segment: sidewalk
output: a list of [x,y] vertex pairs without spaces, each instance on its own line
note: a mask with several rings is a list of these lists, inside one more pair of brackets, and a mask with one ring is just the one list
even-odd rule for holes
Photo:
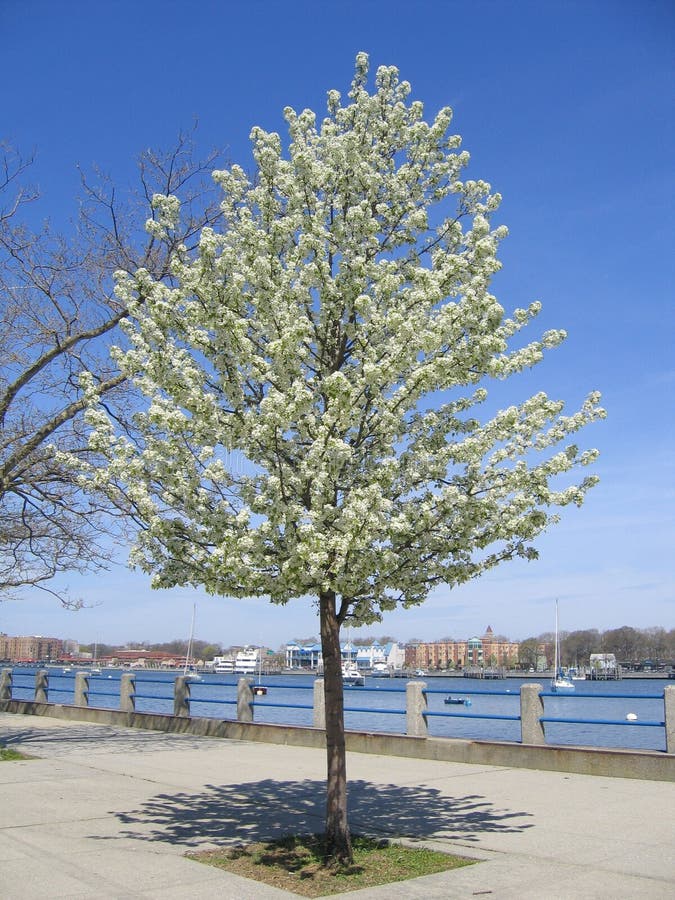
[[[323,829],[325,753],[312,749],[147,732],[39,717],[0,713],[0,741],[39,758],[0,764],[0,899],[5,900],[116,898],[271,900],[297,896],[231,875],[183,858],[187,850]],[[498,900],[672,898],[675,894],[675,784],[355,754],[348,758],[352,831],[408,839],[485,861],[453,872],[342,895],[352,900],[489,897]]]

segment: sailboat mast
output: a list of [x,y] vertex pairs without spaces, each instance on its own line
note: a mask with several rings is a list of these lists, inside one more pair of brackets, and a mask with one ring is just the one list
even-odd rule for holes
[[187,650],[184,668],[184,675],[186,675],[189,669],[192,650],[192,646],[194,637],[194,633],[196,610],[196,602],[193,606],[193,610],[191,622],[191,627]]
[[558,605],[558,601],[556,598],[555,605],[555,630],[554,653],[554,678],[557,678],[558,672]]

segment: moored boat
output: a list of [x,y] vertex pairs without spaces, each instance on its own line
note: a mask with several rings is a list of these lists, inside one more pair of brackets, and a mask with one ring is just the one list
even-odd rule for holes
[[558,621],[558,602],[556,598],[555,609],[555,633],[554,656],[554,676],[551,682],[551,690],[556,693],[570,693],[575,691],[575,685],[571,679],[560,667],[560,651]]
[[445,705],[462,705],[468,707],[472,706],[472,702],[470,699],[462,697],[456,697],[449,695],[444,700]]
[[342,668],[342,674],[343,684],[353,686],[365,686],[365,677],[352,662],[344,662]]

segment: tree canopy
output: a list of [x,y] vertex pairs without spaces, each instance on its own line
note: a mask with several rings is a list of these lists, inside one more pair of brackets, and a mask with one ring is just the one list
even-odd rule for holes
[[[395,67],[379,67],[372,93],[368,89],[368,56],[361,53],[346,104],[337,90],[329,91],[327,116],[319,122],[312,111],[283,110],[290,138],[285,151],[280,135],[255,128],[251,133],[255,170],[251,177],[237,164],[212,174],[223,192],[219,227],[202,229],[196,252],[175,245],[169,284],[144,268],[117,271],[115,295],[132,316],[123,324],[130,346],[114,353],[121,371],[146,397],[145,408],[135,415],[136,435],[125,434],[97,402],[95,385],[82,382],[92,395],[90,449],[107,457],[107,468],[90,471],[90,484],[133,506],[140,528],[132,559],[161,587],[202,584],[210,593],[237,596],[265,595],[278,604],[309,595],[318,600],[326,683],[330,805],[341,808],[342,822],[329,818],[329,838],[346,834],[346,802],[330,746],[343,758],[339,628],[348,616],[356,625],[376,621],[389,609],[421,603],[436,584],[458,585],[509,558],[537,556],[533,541],[557,518],[555,508],[581,502],[596,478],[569,475],[595,460],[595,451],[580,451],[570,436],[604,415],[595,392],[570,416],[542,391],[494,414],[487,412],[487,385],[533,366],[566,337],[563,331],[552,330],[529,342],[518,342],[519,333],[539,314],[538,302],[507,315],[489,288],[506,228],[492,223],[501,199],[486,182],[462,177],[470,158],[450,129],[452,111],[445,107],[429,122]],[[155,194],[152,234],[170,242],[181,208],[176,196]],[[338,855],[349,856],[344,839]]]
[[[367,57],[361,53],[347,106],[336,91],[329,92],[329,114],[318,128],[314,112],[284,110],[290,133],[289,158],[284,158],[279,135],[256,128],[251,132],[257,174],[250,180],[238,165],[213,173],[223,190],[221,229],[204,228],[195,258],[177,246],[172,261],[173,286],[142,269],[117,272],[116,296],[135,316],[125,327],[133,348],[115,355],[120,367],[148,397],[147,409],[135,417],[143,438],[136,443],[117,433],[104,410],[90,413],[94,448],[109,452],[108,484],[118,478],[144,522],[133,560],[153,574],[154,585],[202,584],[213,593],[269,596],[275,603],[327,590],[348,599],[352,617],[366,623],[396,604],[420,603],[435,583],[457,584],[514,555],[534,556],[532,540],[556,519],[548,508],[581,502],[594,477],[557,489],[554,477],[596,458],[567,441],[570,434],[603,414],[596,393],[573,415],[563,416],[563,404],[539,393],[480,422],[474,414],[485,400],[487,378],[504,378],[540,361],[546,348],[557,346],[566,335],[555,330],[512,350],[509,342],[540,310],[537,302],[508,316],[488,289],[505,228],[490,226],[500,199],[485,182],[459,179],[468,159],[458,136],[447,133],[452,112],[444,108],[429,125],[394,68],[379,68],[373,95],[366,91]],[[170,235],[180,211],[176,197],[154,195],[157,218],[151,225],[158,237]],[[238,472],[232,463],[238,452],[244,462]]]

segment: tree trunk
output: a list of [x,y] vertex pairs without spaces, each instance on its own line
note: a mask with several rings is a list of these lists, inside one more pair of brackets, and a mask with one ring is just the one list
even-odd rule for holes
[[345,747],[342,672],[340,642],[340,623],[337,616],[335,592],[330,591],[320,593],[320,621],[324,676],[327,763],[326,840],[326,863],[330,865],[351,864],[353,859],[347,812],[346,751]]

